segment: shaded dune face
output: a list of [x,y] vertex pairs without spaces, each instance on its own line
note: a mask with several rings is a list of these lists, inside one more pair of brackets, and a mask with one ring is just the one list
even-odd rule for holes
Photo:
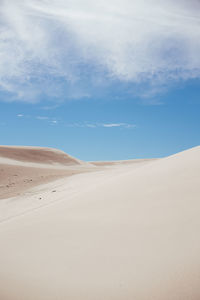
[[79,165],[80,161],[74,158],[59,150],[47,148],[31,147],[18,147],[0,146],[0,157],[11,159],[24,162],[40,163],[45,164],[50,164],[55,163],[65,165],[75,165],[73,164]]
[[0,146],[0,199],[5,199],[19,195],[21,195],[26,191],[38,185],[42,184],[59,179],[63,177],[67,177],[82,172],[81,167],[85,163],[68,155],[62,151],[55,149],[35,147],[26,147],[4,146]]

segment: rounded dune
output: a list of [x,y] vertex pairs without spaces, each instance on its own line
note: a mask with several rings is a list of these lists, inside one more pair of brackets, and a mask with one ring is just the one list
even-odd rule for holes
[[81,161],[72,157],[64,152],[60,150],[51,148],[33,147],[15,146],[14,146],[0,146],[0,157],[25,162],[34,163],[51,164],[72,165],[77,165],[81,164]]

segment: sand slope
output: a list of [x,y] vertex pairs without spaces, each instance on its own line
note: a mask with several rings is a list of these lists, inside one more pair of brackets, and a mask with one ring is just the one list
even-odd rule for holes
[[[24,195],[25,192],[36,186],[43,184],[65,177],[69,177],[76,174],[100,170],[110,166],[112,167],[116,165],[128,165],[132,164],[132,168],[136,168],[153,160],[134,160],[130,161],[108,162],[99,163],[99,162],[90,163],[79,160],[57,149],[36,147],[8,146],[0,146],[0,200],[20,195]],[[1,211],[0,213],[0,221],[1,219]]]
[[51,148],[33,147],[11,146],[0,146],[0,157],[14,160],[22,162],[47,164],[60,165],[58,164],[65,165],[79,165],[83,162],[77,159],[72,157],[64,152],[60,150]]
[[[200,220],[199,216],[200,208],[200,146],[184,152],[134,168],[119,165],[114,172],[102,171],[100,177],[99,173],[77,175],[76,179],[82,182],[77,193],[68,194],[64,187],[67,179],[63,179],[60,191],[49,197],[60,198],[52,204],[7,221],[0,224],[0,299],[7,300],[69,300],[110,300],[114,299],[139,300],[196,300],[200,299]],[[44,193],[53,187],[46,185]]]
[[57,149],[34,147],[1,146],[0,147],[0,199],[4,199],[22,194],[26,191],[38,185],[46,183],[60,178],[69,176],[86,171],[92,167],[91,165],[74,158],[63,152]]

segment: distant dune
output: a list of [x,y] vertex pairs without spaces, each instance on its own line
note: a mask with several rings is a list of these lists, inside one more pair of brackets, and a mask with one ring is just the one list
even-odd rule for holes
[[80,165],[81,161],[72,157],[61,150],[49,148],[35,147],[30,147],[10,146],[0,146],[0,157],[1,157],[14,160],[23,162],[49,164],[73,165]]
[[[78,175],[61,179],[29,191],[28,195],[0,201],[1,218],[0,231],[0,299],[7,300],[113,300],[200,300],[200,294],[200,186],[200,146],[159,160],[124,163],[104,164],[94,163],[97,167]],[[10,215],[6,222],[3,214]]]
[[96,166],[111,166],[128,165],[133,164],[135,168],[135,166],[138,166],[136,165],[140,166],[149,162],[151,162],[156,160],[158,159],[134,159],[132,160],[127,160],[111,161],[97,161],[89,162],[92,164]]
[[87,169],[90,165],[74,158],[62,151],[56,149],[36,147],[28,147],[6,146],[0,146],[0,199],[7,198],[22,194],[25,191],[35,186],[42,184],[64,177],[73,175],[84,171],[83,166]]

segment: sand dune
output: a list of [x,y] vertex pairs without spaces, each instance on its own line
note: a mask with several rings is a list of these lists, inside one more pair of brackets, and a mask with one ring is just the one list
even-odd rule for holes
[[158,159],[134,159],[132,160],[127,160],[111,161],[99,161],[89,162],[92,164],[96,166],[105,166],[109,167],[122,165],[131,165],[131,164],[135,166],[140,166],[145,164],[149,162],[151,162],[156,160]]
[[[160,160],[152,161],[135,168],[135,164],[119,165],[98,171],[73,176],[69,185],[69,179],[65,178],[54,183],[50,183],[36,191],[43,197],[47,197],[49,201],[44,206],[13,218],[0,224],[0,299],[5,300],[81,300],[119,300],[200,300],[200,220],[199,216],[200,208],[200,146]],[[57,187],[57,193],[50,193],[55,183]],[[34,199],[36,193],[34,189],[30,195]]]
[[60,150],[51,148],[34,147],[6,146],[0,146],[0,157],[14,160],[22,162],[35,163],[49,164],[74,165],[80,165],[82,162],[79,160],[72,157],[64,152]]
[[68,177],[73,175],[90,171],[97,171],[99,166],[100,168],[109,166],[133,164],[133,168],[137,167],[152,161],[153,160],[135,160],[129,161],[107,162],[99,162],[87,163],[72,157],[64,152],[56,149],[36,147],[8,146],[0,146],[0,199],[4,199],[24,194],[28,190],[36,186],[59,179],[63,177]]
[[20,195],[31,188],[63,177],[70,176],[87,171],[93,166],[72,157],[61,151],[56,149],[33,147],[0,146],[0,199],[3,199]]

